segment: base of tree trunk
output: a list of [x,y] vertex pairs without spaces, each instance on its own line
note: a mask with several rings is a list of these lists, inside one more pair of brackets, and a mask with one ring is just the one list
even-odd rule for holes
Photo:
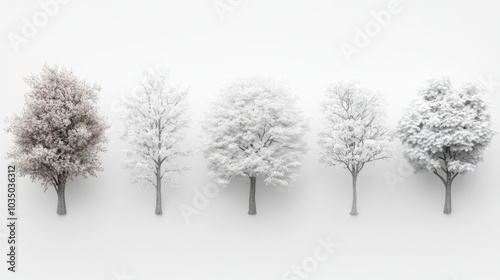
[[256,209],[255,195],[256,193],[256,177],[250,177],[250,186],[249,205],[249,209],[248,214],[251,215],[255,215],[257,214]]
[[58,200],[57,210],[57,214],[60,215],[65,215],[67,214],[66,205],[63,197],[62,201],[60,197]]
[[358,173],[356,172],[352,172],[352,176],[353,192],[352,208],[351,209],[350,215],[358,215],[357,208],[357,177]]
[[[155,214],[158,215],[162,215],[162,204],[161,181],[160,177],[157,177],[156,196],[156,203]],[[159,175],[160,173],[160,169],[158,169],[157,171]]]
[[445,204],[444,208],[443,213],[448,214],[449,214],[452,212],[451,195],[451,183],[447,183],[447,184],[445,187],[446,192],[445,195]]
[[65,199],[65,185],[63,184],[59,186],[59,190],[57,192],[58,197],[57,212],[58,215],[66,215],[67,213]]
[[161,185],[159,190],[157,187],[156,198],[156,203],[155,214],[158,215],[162,215],[162,200],[161,189]]
[[57,210],[57,214],[60,215],[65,215],[67,214],[67,210],[66,210],[65,206],[58,206]]
[[446,202],[444,208],[443,213],[447,214],[451,214],[452,211],[451,207],[451,203]]

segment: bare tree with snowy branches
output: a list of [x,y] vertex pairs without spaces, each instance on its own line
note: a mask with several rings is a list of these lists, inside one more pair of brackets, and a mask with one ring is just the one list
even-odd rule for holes
[[377,94],[369,90],[361,88],[357,82],[341,82],[329,87],[325,93],[325,100],[322,104],[322,108],[327,120],[327,127],[320,134],[321,157],[320,161],[325,164],[345,167],[352,174],[353,196],[351,215],[357,215],[357,179],[359,174],[367,164],[390,157],[390,143],[393,139],[385,125],[385,111],[383,99]]
[[171,83],[168,75],[159,69],[149,69],[145,71],[143,80],[134,93],[124,98],[124,112],[122,116],[125,126],[123,137],[132,147],[126,152],[128,159],[123,165],[131,171],[133,183],[144,183],[154,186],[156,190],[156,205],[155,214],[162,215],[162,182],[169,182],[175,185],[177,177],[185,168],[180,167],[174,162],[176,158],[188,155],[188,152],[180,149],[179,144],[184,137],[183,129],[187,127],[188,121],[186,114],[187,105],[186,98],[189,91]]

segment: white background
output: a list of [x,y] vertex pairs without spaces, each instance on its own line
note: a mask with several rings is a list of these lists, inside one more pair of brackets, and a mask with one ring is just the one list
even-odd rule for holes
[[[341,246],[310,275],[309,279],[472,279],[500,279],[500,189],[496,180],[499,163],[499,137],[495,138],[477,172],[458,177],[453,188],[453,214],[443,215],[444,188],[438,178],[430,175],[411,175],[392,187],[384,176],[397,173],[401,163],[400,144],[395,141],[395,158],[364,170],[359,179],[358,217],[350,217],[351,191],[350,174],[345,170],[318,164],[317,133],[323,125],[318,105],[327,85],[345,79],[360,79],[366,87],[386,93],[389,105],[389,124],[394,127],[408,103],[429,78],[448,74],[457,87],[464,81],[494,80],[482,86],[491,89],[492,113],[499,110],[500,53],[498,1],[400,1],[401,10],[349,63],[340,48],[342,43],[353,44],[357,27],[362,29],[374,19],[371,13],[386,9],[390,0],[364,1],[346,1],[243,0],[220,19],[210,0],[172,1],[69,1],[16,52],[7,38],[12,33],[20,35],[24,17],[29,19],[42,10],[37,1],[2,0],[0,6],[0,65],[1,119],[21,111],[27,89],[21,77],[40,71],[44,63],[64,65],[89,81],[101,83],[100,110],[110,121],[108,150],[102,157],[104,169],[96,178],[78,179],[69,183],[67,190],[67,216],[56,216],[56,195],[53,188],[44,193],[40,184],[25,178],[19,178],[19,273],[7,273],[4,261],[0,266],[0,279],[122,280],[122,272],[138,280],[155,279],[280,279],[286,270],[313,255],[317,238],[330,237]],[[164,216],[154,215],[155,189],[131,184],[120,164],[126,145],[117,137],[121,126],[115,104],[123,94],[128,94],[141,77],[144,68],[157,65],[171,69],[174,78],[191,87],[189,99],[192,123],[184,145],[195,150],[201,140],[199,123],[206,111],[207,105],[227,79],[256,74],[288,80],[311,124],[311,131],[306,137],[311,146],[301,171],[302,177],[290,191],[280,192],[257,181],[257,216],[247,216],[249,179],[235,180],[186,224],[178,205],[192,205],[193,189],[202,189],[207,182],[203,158],[198,151],[188,161],[191,168],[178,188],[164,188]],[[2,123],[0,155],[4,155],[11,143]],[[0,228],[0,253],[5,256],[6,227]],[[3,190],[0,201],[0,213],[5,213],[6,198]],[[9,161],[2,159],[4,169]]]

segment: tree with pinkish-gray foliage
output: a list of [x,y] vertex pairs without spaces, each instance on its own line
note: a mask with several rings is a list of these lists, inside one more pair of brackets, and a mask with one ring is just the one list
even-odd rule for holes
[[444,214],[450,214],[452,210],[451,203],[451,192],[452,184],[458,175],[476,170],[477,165],[483,158],[483,152],[490,142],[495,133],[491,128],[491,116],[488,110],[488,104],[479,86],[474,84],[465,84],[459,89],[453,88],[449,78],[443,77],[430,80],[426,86],[421,89],[419,98],[412,102],[406,113],[399,122],[398,135],[404,145],[404,155],[412,165],[417,173],[432,172],[441,180],[445,188],[445,199]]
[[105,151],[104,145],[107,141],[105,131],[108,126],[104,118],[98,114],[98,108],[97,104],[100,87],[96,84],[90,84],[65,68],[45,65],[39,75],[35,75],[25,78],[25,82],[32,88],[25,96],[25,105],[22,113],[7,120],[8,124],[7,131],[13,134],[14,144],[7,155],[17,167],[21,176],[29,175],[33,181],[41,181],[45,191],[50,186],[54,187],[58,196],[57,214],[63,215],[67,214],[65,199],[66,182],[80,176],[96,176],[96,172],[102,170],[99,153]]

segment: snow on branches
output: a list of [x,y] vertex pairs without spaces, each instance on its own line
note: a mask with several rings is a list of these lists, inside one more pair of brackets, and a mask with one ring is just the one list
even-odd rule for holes
[[444,77],[430,80],[427,85],[420,90],[420,97],[412,102],[407,111],[400,121],[398,129],[398,135],[404,145],[404,152],[405,156],[417,172],[432,172],[439,177],[446,187],[447,194],[444,213],[451,213],[451,206],[450,189],[453,181],[457,176],[474,170],[479,162],[483,160],[483,153],[495,133],[491,128],[491,116],[488,111],[488,105],[479,86],[471,83],[465,84],[459,89],[453,88],[449,78]]
[[327,165],[341,166],[348,169],[352,175],[353,191],[353,198],[351,215],[357,215],[357,176],[367,163],[372,163],[379,160],[388,159],[391,155],[391,145],[392,137],[385,125],[385,103],[381,96],[369,90],[361,88],[357,82],[341,82],[329,87],[325,93],[325,100],[322,104],[322,109],[327,121],[327,126],[319,135],[319,144],[321,148],[320,161]]
[[458,174],[474,170],[478,162],[482,161],[484,148],[490,143],[494,132],[491,128],[491,115],[487,112],[488,105],[479,87],[474,84],[465,84],[459,89],[453,89],[449,77],[429,80],[427,87],[420,89],[420,98],[412,102],[407,112],[400,121],[398,131],[399,136],[405,147],[404,153],[417,172],[431,171],[436,172],[446,170],[452,173],[453,178]]
[[179,157],[186,156],[187,152],[180,149],[179,144],[184,138],[184,129],[188,124],[186,113],[187,106],[186,97],[189,91],[171,83],[167,74],[158,69],[147,69],[144,74],[144,78],[134,93],[124,98],[124,109],[122,117],[125,127],[122,137],[131,145],[130,149],[126,152],[128,160],[124,162],[124,166],[131,170],[132,182],[137,183],[145,183],[154,186],[157,190],[158,207],[157,214],[161,214],[161,182],[168,182],[176,184],[178,174],[187,169],[177,165],[174,160]]
[[301,139],[308,128],[296,103],[296,99],[292,97],[285,85],[268,78],[253,77],[248,79],[235,81],[222,90],[217,100],[213,104],[209,115],[203,126],[205,154],[209,165],[210,174],[220,185],[227,185],[231,177],[254,177],[261,176],[265,177],[264,182],[278,187],[287,188],[296,180],[295,170],[301,166],[300,156],[306,151],[306,143]]
[[[128,160],[123,164],[133,171],[132,181],[136,183],[143,182],[150,183],[156,187],[156,175],[159,175],[162,181],[176,182],[174,174],[185,170],[171,161],[176,157],[188,155],[185,151],[180,150],[179,143],[184,137],[183,129],[187,127],[188,121],[186,114],[187,105],[186,98],[188,91],[170,83],[167,75],[158,69],[149,69],[145,71],[143,80],[135,93],[126,97],[124,103],[125,110],[122,118],[125,124],[125,129],[122,136],[132,146],[127,152]],[[163,167],[158,174],[156,169],[159,165]]]
[[346,168],[351,172],[359,172],[368,163],[383,159],[388,159],[391,155],[391,149],[390,144],[392,140],[391,134],[385,126],[385,104],[380,95],[366,89],[361,88],[357,82],[341,82],[335,85],[331,85],[325,92],[325,99],[322,105],[322,109],[327,121],[327,125],[324,131],[320,132],[319,137],[319,143],[321,147],[321,162],[327,165],[339,165]]

